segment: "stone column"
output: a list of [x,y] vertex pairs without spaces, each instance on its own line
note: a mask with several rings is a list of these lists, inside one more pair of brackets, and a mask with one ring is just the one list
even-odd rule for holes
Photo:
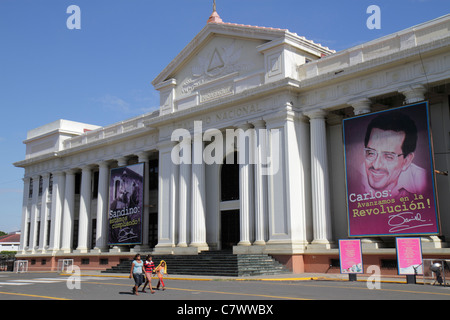
[[102,252],[107,251],[108,247],[108,233],[109,229],[108,224],[108,205],[109,201],[108,197],[109,193],[109,176],[110,172],[109,165],[108,161],[104,161],[99,163],[99,170],[98,193],[97,202],[96,237],[96,242],[95,246],[94,251],[98,252]]
[[42,175],[43,183],[41,201],[40,219],[39,246],[39,251],[44,252],[48,247],[48,243],[46,243],[47,239],[47,232],[48,224],[47,226],[48,209],[47,202],[49,194],[49,183],[50,173],[45,173],[47,174]]
[[255,188],[255,240],[254,245],[265,245],[268,238],[267,209],[267,168],[264,167],[267,163],[267,133],[264,120],[260,120],[253,123],[255,130],[255,164],[254,168]]
[[175,246],[175,230],[177,206],[177,202],[178,170],[178,166],[172,160],[172,151],[175,145],[175,143],[171,141],[160,142],[158,146],[159,152],[159,167],[158,172],[159,176],[158,191],[158,243],[155,248],[155,252],[158,254],[172,254]]
[[72,249],[73,232],[74,216],[75,192],[75,170],[67,170],[66,173],[66,180],[64,201],[63,218],[63,222],[62,241],[61,250],[65,253],[70,253]]
[[33,252],[34,251],[37,244],[37,236],[38,232],[37,227],[37,220],[39,212],[38,203],[39,181],[40,177],[38,174],[37,176],[33,176],[33,187],[32,202],[31,206],[30,223],[30,248]]
[[201,133],[197,133],[197,136],[194,137],[194,142],[192,146],[192,159],[193,159],[191,167],[192,171],[191,180],[191,241],[189,245],[198,249],[198,251],[207,250],[208,246],[206,240],[206,203],[205,168],[205,164],[202,157],[203,157],[204,143],[201,137]]
[[[179,176],[179,201],[178,242],[177,246],[183,248],[188,247],[188,232],[189,220],[191,208],[191,180],[192,168],[190,163],[185,163],[180,163]],[[189,150],[186,148],[182,150]],[[191,158],[191,155],[188,157]]]
[[[240,179],[240,240],[237,246],[250,246],[253,239],[253,226],[252,226],[254,214],[254,185],[253,166],[254,160],[252,156],[254,155],[254,138],[253,136],[254,132],[249,124],[239,126],[238,131],[238,156]],[[248,144],[246,142],[248,138]]]
[[327,152],[326,131],[326,112],[322,110],[318,110],[307,113],[306,116],[310,118],[311,154],[311,170],[312,192],[313,222],[313,238],[312,245],[325,246],[323,247],[330,248],[332,236],[330,206],[329,182]]
[[61,245],[61,226],[63,210],[63,198],[65,187],[65,176],[64,172],[53,172],[53,186],[52,203],[52,207],[51,211],[52,217],[50,237],[50,242],[49,246],[50,250],[55,251],[59,250]]
[[303,116],[294,110],[291,102],[294,98],[287,94],[279,103],[282,103],[276,112],[271,113],[264,117],[268,134],[267,150],[270,170],[267,170],[268,202],[268,227],[269,235],[265,248],[266,252],[277,254],[302,254],[308,244],[308,238],[312,238],[309,231],[311,206],[310,191],[310,135],[309,124]]
[[23,177],[24,184],[23,191],[22,214],[22,219],[21,223],[22,227],[21,229],[22,231],[20,239],[20,242],[19,251],[23,253],[27,250],[28,234],[28,230],[29,226],[28,225],[29,213],[28,206],[29,198],[29,194],[31,178],[29,177],[25,177],[24,179]]
[[92,182],[92,167],[90,165],[82,167],[81,189],[80,200],[79,223],[78,238],[78,242],[77,253],[87,253],[90,246],[90,235],[91,217],[90,213],[91,209],[91,198],[92,190],[91,186]]

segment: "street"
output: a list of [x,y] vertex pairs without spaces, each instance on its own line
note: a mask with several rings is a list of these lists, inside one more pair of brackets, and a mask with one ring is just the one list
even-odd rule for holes
[[[418,284],[380,283],[380,289],[369,289],[365,281],[352,282],[339,280],[331,281],[304,280],[300,281],[293,280],[273,281],[237,279],[199,279],[175,278],[167,277],[164,281],[166,285],[166,290],[159,290],[152,294],[147,288],[147,293],[139,292],[138,296],[132,294],[133,281],[125,275],[118,276],[90,275],[79,276],[59,275],[55,273],[12,273],[6,272],[0,274],[0,300],[142,300],[149,301],[153,300],[203,301],[225,301],[229,306],[231,301],[254,301],[258,304],[267,304],[265,300],[293,301],[312,300],[450,300],[450,287],[435,286]],[[177,303],[182,307],[189,307],[189,303],[185,306],[184,303]],[[156,286],[157,280],[153,278],[153,286]],[[188,308],[178,311],[187,312]],[[225,311],[232,311],[230,307]]]

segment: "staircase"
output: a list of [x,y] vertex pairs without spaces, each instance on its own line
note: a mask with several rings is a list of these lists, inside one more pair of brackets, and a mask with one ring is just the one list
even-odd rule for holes
[[[218,251],[211,251],[207,252],[203,252],[197,255],[154,255],[153,260],[156,267],[161,260],[165,260],[167,264],[167,271],[169,275],[202,275],[225,276],[245,276],[264,275],[284,273],[290,273],[287,268],[266,254],[247,254],[237,255],[230,252]],[[133,259],[129,259],[121,262],[120,264],[101,272],[106,273],[129,273]]]

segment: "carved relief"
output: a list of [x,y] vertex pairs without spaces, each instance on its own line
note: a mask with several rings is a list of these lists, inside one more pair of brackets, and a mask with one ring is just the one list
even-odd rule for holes
[[219,77],[222,77],[230,74],[234,72],[241,72],[250,70],[254,67],[253,63],[244,62],[240,61],[243,49],[243,47],[238,45],[234,39],[230,44],[222,47],[218,46],[205,50],[198,55],[195,63],[191,68],[192,76],[186,78],[181,84],[181,94],[186,95],[190,94],[196,90],[200,86],[205,85]]

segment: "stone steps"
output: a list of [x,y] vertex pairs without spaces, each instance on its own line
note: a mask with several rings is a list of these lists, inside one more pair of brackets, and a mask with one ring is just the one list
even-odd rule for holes
[[[229,252],[213,252],[204,252],[197,255],[154,255],[153,260],[156,266],[158,265],[161,260],[165,260],[168,266],[167,273],[174,275],[203,275],[226,276],[245,276],[284,273],[290,272],[284,266],[266,254],[248,254],[236,255]],[[116,266],[101,272],[108,273],[129,273],[130,271],[132,260],[125,260]]]

